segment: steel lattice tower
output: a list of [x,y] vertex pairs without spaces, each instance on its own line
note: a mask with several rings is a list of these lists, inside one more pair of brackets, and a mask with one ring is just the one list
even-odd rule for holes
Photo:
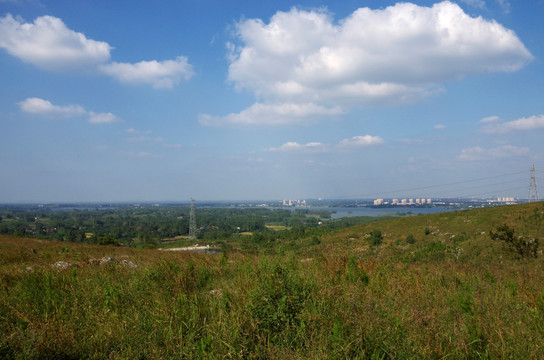
[[530,184],[529,189],[529,193],[528,202],[539,201],[537,186],[536,181],[536,172],[534,164],[533,163],[531,170]]
[[195,201],[192,197],[191,200],[190,214],[189,225],[189,237],[192,239],[196,239],[196,225],[195,206]]

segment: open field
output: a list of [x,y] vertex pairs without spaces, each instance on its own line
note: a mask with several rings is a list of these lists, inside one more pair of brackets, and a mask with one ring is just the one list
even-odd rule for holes
[[272,250],[255,254],[233,251],[221,254],[205,254],[82,244],[0,236],[0,359],[51,359],[218,358],[292,359],[415,358],[544,358],[544,256],[522,257],[489,238],[489,231],[504,223],[516,229],[516,235],[543,239],[544,204],[533,203],[520,205],[392,219],[336,230],[321,236],[318,242],[295,247],[281,241]]
[[277,231],[284,230],[289,230],[289,227],[281,225],[266,225],[266,229],[267,228],[271,230]]

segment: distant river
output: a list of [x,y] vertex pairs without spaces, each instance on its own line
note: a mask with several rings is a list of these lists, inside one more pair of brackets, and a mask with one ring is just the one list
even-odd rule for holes
[[293,210],[300,209],[327,211],[331,212],[331,218],[336,219],[345,217],[364,216],[370,216],[375,217],[380,216],[406,214],[409,213],[416,215],[423,214],[431,214],[459,210],[438,206],[429,208],[423,207],[408,207],[404,208],[402,207],[384,208],[362,207],[312,207],[288,208]]

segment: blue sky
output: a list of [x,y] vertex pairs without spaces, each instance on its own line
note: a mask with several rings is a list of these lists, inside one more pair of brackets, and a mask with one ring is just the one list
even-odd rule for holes
[[159,4],[145,1],[84,1],[0,0],[0,202],[145,201],[230,200],[282,199],[474,196],[478,197],[509,196],[527,198],[531,164],[540,171],[544,165],[544,62],[544,1],[472,0],[435,2],[353,1],[163,1]]

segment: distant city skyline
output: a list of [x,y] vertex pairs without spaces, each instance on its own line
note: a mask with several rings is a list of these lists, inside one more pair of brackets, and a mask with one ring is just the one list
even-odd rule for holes
[[0,1],[0,203],[109,202],[151,202],[205,200],[378,198],[503,197],[528,198],[531,166],[535,164],[537,185],[544,184],[541,173],[544,168],[544,80],[544,1],[513,2],[505,0],[411,1],[368,0],[364,2],[312,0],[267,2],[218,0],[145,2],[19,1]]

